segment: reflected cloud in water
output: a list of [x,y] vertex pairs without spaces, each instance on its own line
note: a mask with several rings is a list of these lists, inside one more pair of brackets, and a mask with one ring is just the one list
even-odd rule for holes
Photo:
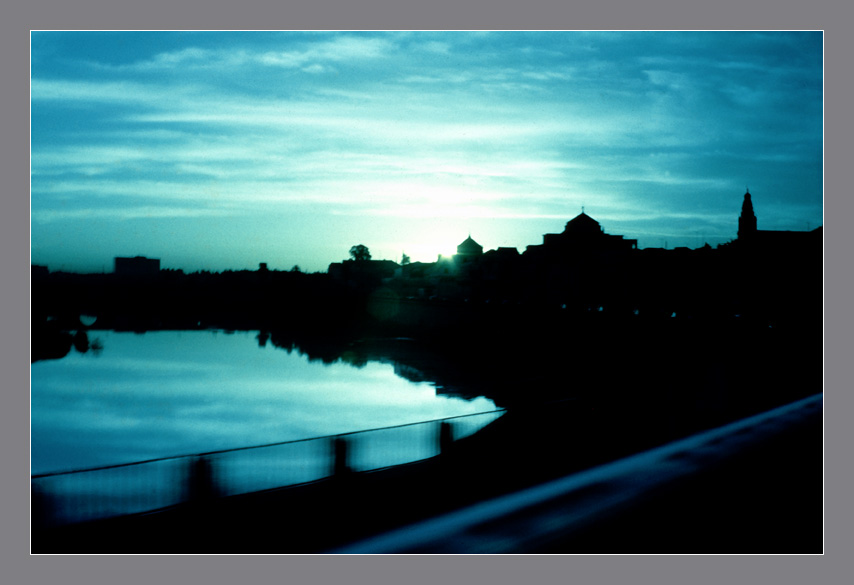
[[340,359],[333,362],[312,360],[298,351],[282,351],[257,332],[161,331],[139,334],[104,331],[97,334],[101,351],[72,352],[62,359],[37,362],[32,365],[31,412],[32,473],[36,473],[328,435],[492,410],[496,404],[484,397],[470,399],[438,394],[433,384],[403,378],[399,367],[363,356],[354,362]]

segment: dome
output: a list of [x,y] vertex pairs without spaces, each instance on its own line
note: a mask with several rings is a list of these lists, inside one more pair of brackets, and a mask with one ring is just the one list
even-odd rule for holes
[[483,247],[475,241],[469,236],[467,239],[457,246],[457,253],[461,255],[478,255],[483,253]]
[[598,234],[602,232],[600,224],[595,220],[583,212],[567,223],[564,232],[570,234]]

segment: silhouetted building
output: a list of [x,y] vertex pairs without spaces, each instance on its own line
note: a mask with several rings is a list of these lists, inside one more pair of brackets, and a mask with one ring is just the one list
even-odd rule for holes
[[469,236],[462,243],[457,246],[457,256],[464,258],[476,257],[483,254],[483,247],[475,241]]
[[749,190],[745,193],[741,214],[739,217],[737,234],[738,238],[749,238],[755,235],[757,231],[757,220],[754,211]]
[[520,259],[520,254],[516,248],[506,247],[501,247],[487,252],[483,255],[483,276],[488,279],[515,276],[515,271],[518,267]]
[[606,234],[598,222],[583,212],[567,223],[563,232],[556,234],[544,234],[542,245],[529,245],[525,251],[536,254],[542,251],[547,253],[568,254],[581,254],[585,253],[630,251],[637,248],[637,239],[627,239],[621,236]]
[[751,195],[748,190],[745,194],[739,219],[738,236],[737,241],[740,248],[744,250],[765,254],[772,254],[780,255],[797,254],[820,250],[822,238],[822,227],[809,231],[761,230],[757,229],[757,221],[752,202]]
[[39,278],[43,278],[49,276],[49,271],[47,266],[39,265],[31,265],[31,279]]
[[336,280],[349,282],[351,284],[378,284],[381,280],[393,277],[395,273],[400,267],[396,262],[388,260],[351,260],[335,263],[331,263],[328,268],[328,272],[329,276]]
[[153,276],[159,274],[160,270],[160,259],[151,259],[141,256],[135,257],[116,257],[114,260],[115,270],[115,274],[125,276]]
[[795,320],[820,324],[823,292],[823,232],[821,227],[808,231],[759,230],[751,196],[748,191],[744,196],[739,223],[738,237],[729,248],[736,253],[728,267],[734,278],[738,313],[773,322],[780,319]]
[[452,258],[452,272],[461,277],[467,277],[478,276],[472,272],[480,265],[483,255],[483,247],[475,241],[469,235],[464,241],[457,246],[457,252]]
[[493,254],[497,257],[503,259],[514,259],[518,258],[519,254],[518,249],[514,247],[499,247],[495,250],[488,252]]

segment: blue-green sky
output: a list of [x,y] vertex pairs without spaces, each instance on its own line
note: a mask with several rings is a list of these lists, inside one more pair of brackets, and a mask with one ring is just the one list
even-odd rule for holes
[[743,193],[750,187],[760,229],[805,230],[823,224],[823,34],[819,32],[41,32],[31,34],[31,261],[54,270],[111,271],[114,256],[143,255],[162,259],[162,267],[195,270],[255,269],[261,261],[276,269],[326,270],[329,263],[347,258],[351,245],[365,243],[376,259],[433,261],[470,235],[487,249],[540,244],[544,233],[557,232],[583,208],[609,233],[637,239],[640,247],[716,245],[735,238]]

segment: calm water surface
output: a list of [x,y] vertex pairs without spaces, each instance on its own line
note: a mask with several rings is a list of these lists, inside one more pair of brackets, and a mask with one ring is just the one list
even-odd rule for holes
[[141,334],[92,331],[89,340],[101,340],[104,349],[81,354],[73,351],[63,359],[35,362],[31,368],[31,473],[40,473],[320,436],[493,410],[496,404],[483,397],[472,400],[440,395],[430,383],[413,383],[396,375],[392,364],[370,362],[361,369],[342,362],[327,365],[272,346],[258,347],[257,332],[166,331]]

